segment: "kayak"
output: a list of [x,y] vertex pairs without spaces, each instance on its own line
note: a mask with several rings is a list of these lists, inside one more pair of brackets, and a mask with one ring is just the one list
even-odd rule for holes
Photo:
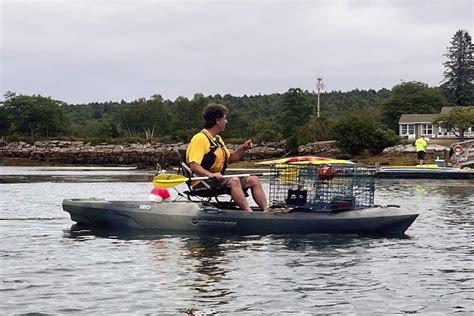
[[428,170],[437,169],[435,170],[450,169],[447,167],[439,167],[438,165],[434,164],[429,164],[425,165],[420,165],[410,166],[406,165],[392,166],[385,166],[381,167],[381,168],[389,170],[395,169],[399,169],[404,170],[404,169],[413,170]]
[[397,206],[376,206],[358,209],[330,211],[312,211],[287,208],[276,208],[266,212],[257,211],[251,212],[246,212],[233,208],[227,204],[227,209],[217,204],[191,201],[156,202],[146,201],[109,201],[102,199],[64,199],[62,205],[64,211],[70,214],[71,220],[81,225],[121,229],[159,230],[168,231],[215,233],[252,234],[298,234],[321,233],[398,234],[403,234],[420,214],[405,210]]
[[448,167],[440,167],[436,165],[424,165],[420,166],[388,166],[380,167],[375,174],[376,177],[381,178],[408,178],[423,179],[421,178],[430,179],[474,179],[474,172],[473,170]]
[[319,165],[340,164],[353,164],[353,162],[349,160],[334,159],[325,157],[315,156],[298,156],[294,157],[291,157],[265,161],[259,162],[254,165]]

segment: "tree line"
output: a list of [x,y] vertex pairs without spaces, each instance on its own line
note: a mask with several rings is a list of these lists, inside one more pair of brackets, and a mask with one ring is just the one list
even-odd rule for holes
[[[174,142],[179,141],[188,142],[191,136],[202,128],[202,112],[207,103],[214,102],[226,105],[230,109],[228,117],[229,123],[223,137],[229,142],[251,138],[256,142],[286,140],[289,150],[295,150],[298,145],[316,141],[335,139],[344,147],[354,153],[367,149],[377,152],[398,142],[398,120],[403,113],[439,113],[442,106],[450,105],[465,106],[474,105],[473,65],[471,36],[465,31],[457,31],[447,49],[443,84],[438,87],[430,87],[425,83],[414,81],[402,82],[391,89],[339,91],[323,92],[321,96],[321,118],[315,116],[316,93],[292,87],[287,92],[253,96],[211,95],[196,94],[193,98],[179,97],[175,100],[166,100],[159,94],[129,102],[96,102],[85,104],[72,104],[39,95],[24,95],[11,92],[6,93],[0,105],[0,136],[15,138],[27,137],[34,139],[53,137],[67,137],[100,141],[121,140]],[[459,119],[453,121],[444,117],[438,122],[454,129]],[[461,113],[465,124],[472,124],[469,111]]]

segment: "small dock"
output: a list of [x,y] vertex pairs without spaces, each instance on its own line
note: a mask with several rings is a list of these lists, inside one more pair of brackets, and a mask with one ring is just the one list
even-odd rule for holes
[[396,167],[382,167],[378,168],[375,174],[376,178],[387,178],[412,179],[474,179],[474,170],[470,169],[464,169],[445,167],[436,167],[414,166],[400,166]]
[[[453,167],[444,167],[444,161],[441,160],[442,164],[415,166],[390,166],[378,167],[375,176],[379,178],[392,178],[415,179],[474,179],[474,140],[470,140],[451,144],[450,157]],[[438,163],[438,159],[434,162]]]

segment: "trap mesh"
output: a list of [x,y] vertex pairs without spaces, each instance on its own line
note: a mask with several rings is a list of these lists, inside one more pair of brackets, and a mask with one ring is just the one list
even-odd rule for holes
[[342,210],[373,206],[374,202],[374,182],[375,168],[357,164],[343,164],[339,165],[281,165],[273,166],[272,171],[276,174],[270,178],[269,202],[272,207],[288,207],[312,210]]

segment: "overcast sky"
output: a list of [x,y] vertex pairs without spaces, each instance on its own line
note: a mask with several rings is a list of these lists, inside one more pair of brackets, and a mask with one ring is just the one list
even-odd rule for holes
[[194,93],[245,95],[283,93],[293,86],[314,91],[316,78],[322,77],[327,91],[339,90],[391,88],[402,80],[424,82],[432,86],[438,86],[443,77],[444,54],[454,33],[461,28],[473,35],[473,0],[413,1],[341,1],[197,1],[105,0],[35,1],[1,0],[1,93],[12,91],[23,94],[39,94],[72,103],[130,100],[157,94],[172,100],[179,96],[193,97]]

